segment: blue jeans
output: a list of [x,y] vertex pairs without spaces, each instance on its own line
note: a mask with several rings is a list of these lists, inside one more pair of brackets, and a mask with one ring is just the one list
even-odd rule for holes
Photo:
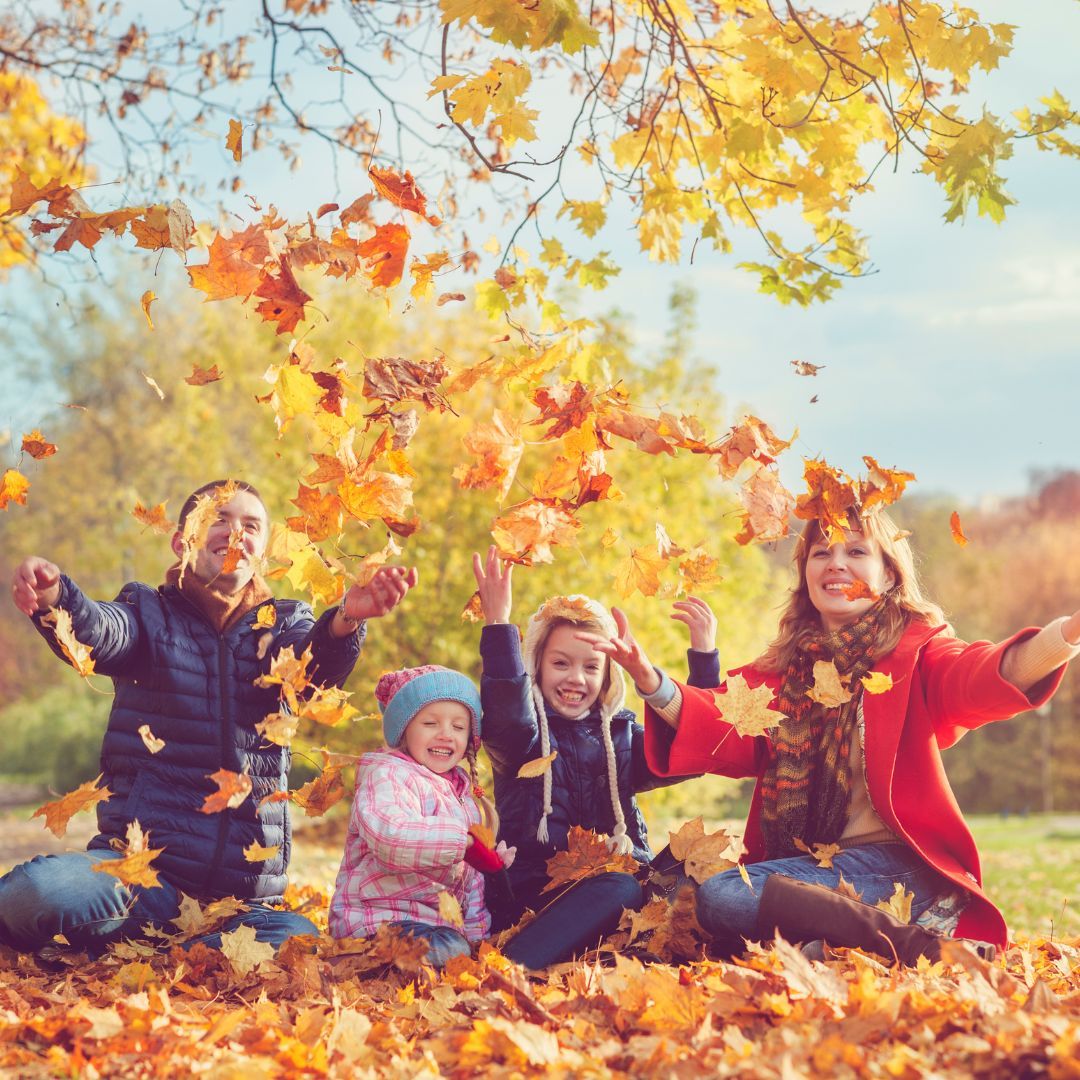
[[718,939],[756,938],[758,910],[762,886],[770,875],[775,874],[833,888],[838,885],[841,875],[867,903],[873,904],[892,895],[896,882],[915,897],[912,902],[912,922],[933,904],[938,895],[950,888],[948,881],[931,868],[904,843],[880,843],[849,848],[833,858],[833,868],[823,869],[808,855],[758,862],[745,866],[753,888],[748,888],[738,869],[724,871],[708,879],[699,887],[697,895],[697,916],[703,928]]
[[[95,851],[39,856],[17,866],[0,879],[0,941],[27,953],[51,943],[56,934],[62,934],[72,946],[96,951],[123,937],[137,938],[147,923],[167,931],[176,929],[169,922],[179,914],[181,891],[164,880],[155,888],[121,885],[113,875],[92,870],[96,863],[123,857],[119,852]],[[215,932],[184,942],[185,949],[196,942],[220,949],[222,933],[228,933],[243,925],[255,927],[257,940],[278,946],[290,937],[318,933],[317,927],[302,915],[250,901],[248,910],[229,919]]]
[[471,946],[465,937],[455,929],[445,926],[437,926],[413,920],[402,920],[389,924],[416,937],[426,940],[430,946],[425,960],[436,969],[440,969],[454,956],[471,956]]

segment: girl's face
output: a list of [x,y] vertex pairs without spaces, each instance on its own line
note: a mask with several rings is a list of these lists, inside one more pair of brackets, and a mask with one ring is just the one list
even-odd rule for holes
[[[855,622],[875,603],[878,597],[896,584],[895,575],[887,568],[878,542],[859,532],[845,532],[845,542],[830,545],[822,538],[811,545],[806,562],[805,575],[809,599],[819,614],[823,628],[831,632]],[[846,593],[862,581],[875,596],[849,599]]]
[[602,690],[607,660],[588,643],[576,638],[574,625],[563,624],[551,631],[545,642],[539,668],[539,686],[545,702],[560,715],[570,719],[578,718],[590,710]]
[[457,701],[444,700],[429,703],[419,710],[406,727],[401,746],[409,756],[435,773],[445,774],[459,764],[467,751],[471,730],[471,714],[465,706]]

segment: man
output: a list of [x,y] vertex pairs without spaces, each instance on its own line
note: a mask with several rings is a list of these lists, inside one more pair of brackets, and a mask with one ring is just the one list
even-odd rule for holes
[[[178,559],[160,588],[129,582],[114,602],[92,602],[51,561],[31,555],[17,567],[11,584],[14,601],[60,657],[54,611],[69,613],[75,640],[91,648],[95,671],[113,678],[115,697],[102,747],[102,784],[113,794],[98,806],[98,831],[85,852],[37,857],[0,878],[0,941],[27,952],[41,948],[60,935],[72,945],[96,951],[121,936],[136,936],[146,923],[164,925],[178,914],[182,893],[204,901],[233,895],[249,908],[222,926],[223,933],[250,924],[259,940],[278,945],[290,936],[317,932],[307,918],[281,908],[292,837],[287,802],[267,799],[286,790],[290,752],[260,736],[255,726],[280,708],[277,685],[255,685],[283,649],[291,647],[298,658],[310,647],[309,680],[323,686],[342,686],[359,656],[367,619],[392,611],[416,582],[416,570],[383,566],[366,586],[353,585],[336,608],[315,619],[307,603],[274,599],[257,571],[269,539],[268,512],[256,489],[240,481],[214,481],[193,492],[184,504],[171,546]],[[164,848],[151,865],[161,874],[159,887],[119,885],[115,876],[93,870],[97,863],[123,857],[129,825],[136,820],[149,837],[149,847]],[[252,791],[239,805],[205,814],[204,801],[219,789],[211,775],[220,770],[250,776]],[[253,845],[274,850],[266,859],[249,860],[244,852]],[[219,946],[220,933],[201,940]]]

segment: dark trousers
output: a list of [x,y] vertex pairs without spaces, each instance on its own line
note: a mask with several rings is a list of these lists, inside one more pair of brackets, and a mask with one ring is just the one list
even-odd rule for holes
[[503,952],[509,958],[535,971],[568,960],[598,945],[604,937],[616,928],[625,908],[638,910],[643,902],[643,889],[634,876],[623,873],[604,873],[573,884],[565,889],[538,911],[533,920],[504,943]]

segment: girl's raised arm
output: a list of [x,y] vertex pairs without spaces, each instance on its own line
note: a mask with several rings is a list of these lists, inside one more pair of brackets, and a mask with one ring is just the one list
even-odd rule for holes
[[512,608],[512,579],[513,563],[506,561],[500,565],[496,545],[490,545],[485,561],[478,553],[473,553],[473,568],[486,624],[490,625],[509,622]]

